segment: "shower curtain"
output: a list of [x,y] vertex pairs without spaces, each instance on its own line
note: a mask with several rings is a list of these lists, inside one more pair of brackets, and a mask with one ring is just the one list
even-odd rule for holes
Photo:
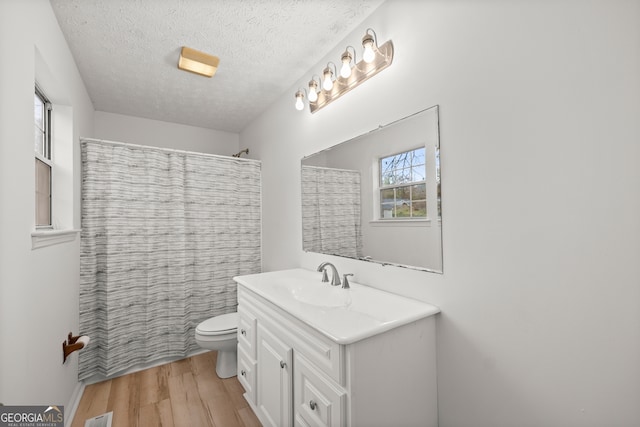
[[360,171],[355,170],[349,170],[302,165],[302,200],[303,250],[308,251],[358,258],[362,257],[361,196]]
[[184,357],[199,348],[194,337],[194,330],[198,323],[212,316],[235,311],[237,302],[234,276],[261,272],[261,164],[257,161],[87,139],[81,139],[82,174],[82,208],[80,306],[80,331],[91,338],[91,344],[79,354],[79,376],[81,380],[96,375],[109,376],[138,364],[147,363],[170,357]]

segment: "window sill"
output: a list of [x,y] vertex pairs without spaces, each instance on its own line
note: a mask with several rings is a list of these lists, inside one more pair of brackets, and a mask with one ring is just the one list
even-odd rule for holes
[[379,220],[373,220],[369,221],[370,225],[375,227],[382,226],[390,226],[395,227],[399,226],[418,227],[427,227],[431,226],[431,219],[381,219]]
[[80,230],[78,229],[70,229],[66,230],[46,230],[35,231],[31,233],[32,243],[32,250],[53,245],[74,241]]

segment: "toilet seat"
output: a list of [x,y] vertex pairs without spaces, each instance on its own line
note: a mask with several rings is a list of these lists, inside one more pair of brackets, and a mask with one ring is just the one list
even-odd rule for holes
[[196,327],[196,334],[204,336],[211,336],[224,335],[236,333],[238,324],[238,312],[229,313],[213,317],[202,322]]

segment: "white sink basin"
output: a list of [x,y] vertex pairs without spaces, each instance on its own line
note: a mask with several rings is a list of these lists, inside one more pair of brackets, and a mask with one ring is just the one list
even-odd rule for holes
[[306,304],[321,307],[333,308],[340,307],[348,307],[351,303],[351,293],[347,290],[321,282],[321,286],[306,283],[298,283],[292,282],[290,283],[284,283],[280,288],[286,293],[290,293],[291,297],[300,302]]
[[239,285],[259,295],[327,336],[339,344],[349,344],[440,312],[439,308],[430,304],[386,292],[350,281],[351,289],[344,289],[321,281],[322,273],[301,269],[294,269],[234,277]]

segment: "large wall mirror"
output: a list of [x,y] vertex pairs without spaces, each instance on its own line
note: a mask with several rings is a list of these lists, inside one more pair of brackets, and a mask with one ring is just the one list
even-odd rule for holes
[[434,106],[304,158],[301,162],[303,250],[308,251],[412,268],[432,272],[442,273],[442,243],[439,120],[438,106]]

